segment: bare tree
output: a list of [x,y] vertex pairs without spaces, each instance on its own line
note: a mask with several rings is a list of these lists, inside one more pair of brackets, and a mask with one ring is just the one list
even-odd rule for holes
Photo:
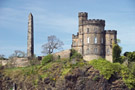
[[17,57],[20,58],[26,57],[26,53],[22,51],[19,50],[15,50],[14,52],[9,58]]
[[55,49],[56,50],[59,50],[63,48],[61,47],[65,44],[57,38],[56,37],[55,35],[50,35],[52,36],[48,36],[48,42],[43,45],[42,46],[43,50],[42,53],[49,54],[53,53]]
[[0,55],[0,60],[1,60],[5,59],[5,55],[1,54]]

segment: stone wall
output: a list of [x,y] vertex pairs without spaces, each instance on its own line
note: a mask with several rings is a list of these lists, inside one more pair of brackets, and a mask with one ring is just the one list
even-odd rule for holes
[[56,58],[60,56],[60,58],[69,58],[70,56],[70,52],[71,52],[69,48],[68,50],[64,50],[59,52],[57,52],[53,54]]
[[12,58],[14,59],[6,60],[0,60],[0,64],[2,64],[2,66],[9,65],[13,66],[14,67],[25,67],[29,65],[30,65],[29,60],[26,58]]

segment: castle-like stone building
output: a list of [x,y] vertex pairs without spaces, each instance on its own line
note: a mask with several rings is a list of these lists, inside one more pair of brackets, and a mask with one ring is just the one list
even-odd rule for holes
[[78,25],[79,31],[78,29],[77,35],[72,34],[72,48],[76,50],[83,55],[84,60],[88,60],[87,61],[94,59],[97,59],[101,57],[106,59],[112,62],[112,44],[114,43],[118,43],[116,42],[117,38],[117,31],[115,30],[106,30],[104,29],[105,25],[105,20],[95,19],[88,19],[88,13],[84,12],[80,12],[78,15],[79,21],[79,27]]

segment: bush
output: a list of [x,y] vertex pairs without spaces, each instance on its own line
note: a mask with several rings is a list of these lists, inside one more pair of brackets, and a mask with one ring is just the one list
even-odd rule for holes
[[50,62],[53,61],[53,56],[54,55],[50,54],[46,56],[45,56],[42,60],[41,64],[44,65],[45,65]]
[[93,60],[89,62],[94,68],[99,70],[101,75],[103,75],[105,79],[106,78],[108,81],[110,79],[112,75],[116,75],[117,74],[121,76],[124,82],[128,87],[130,89],[135,88],[135,77],[133,73],[131,72],[129,68],[125,66],[120,64],[121,63],[111,63],[108,61],[104,59],[99,59],[97,60]]
[[70,58],[72,59],[76,58],[77,59],[82,59],[83,58],[81,54],[76,51],[75,49],[71,49]]

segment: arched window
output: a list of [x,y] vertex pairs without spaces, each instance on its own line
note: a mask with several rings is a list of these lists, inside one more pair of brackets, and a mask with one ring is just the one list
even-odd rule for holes
[[91,38],[87,37],[87,43],[89,43],[90,39]]
[[96,54],[98,53],[97,48],[94,48],[95,55]]
[[94,41],[95,45],[97,42],[97,37],[95,36]]
[[90,54],[90,49],[88,48],[87,47],[86,54]]

